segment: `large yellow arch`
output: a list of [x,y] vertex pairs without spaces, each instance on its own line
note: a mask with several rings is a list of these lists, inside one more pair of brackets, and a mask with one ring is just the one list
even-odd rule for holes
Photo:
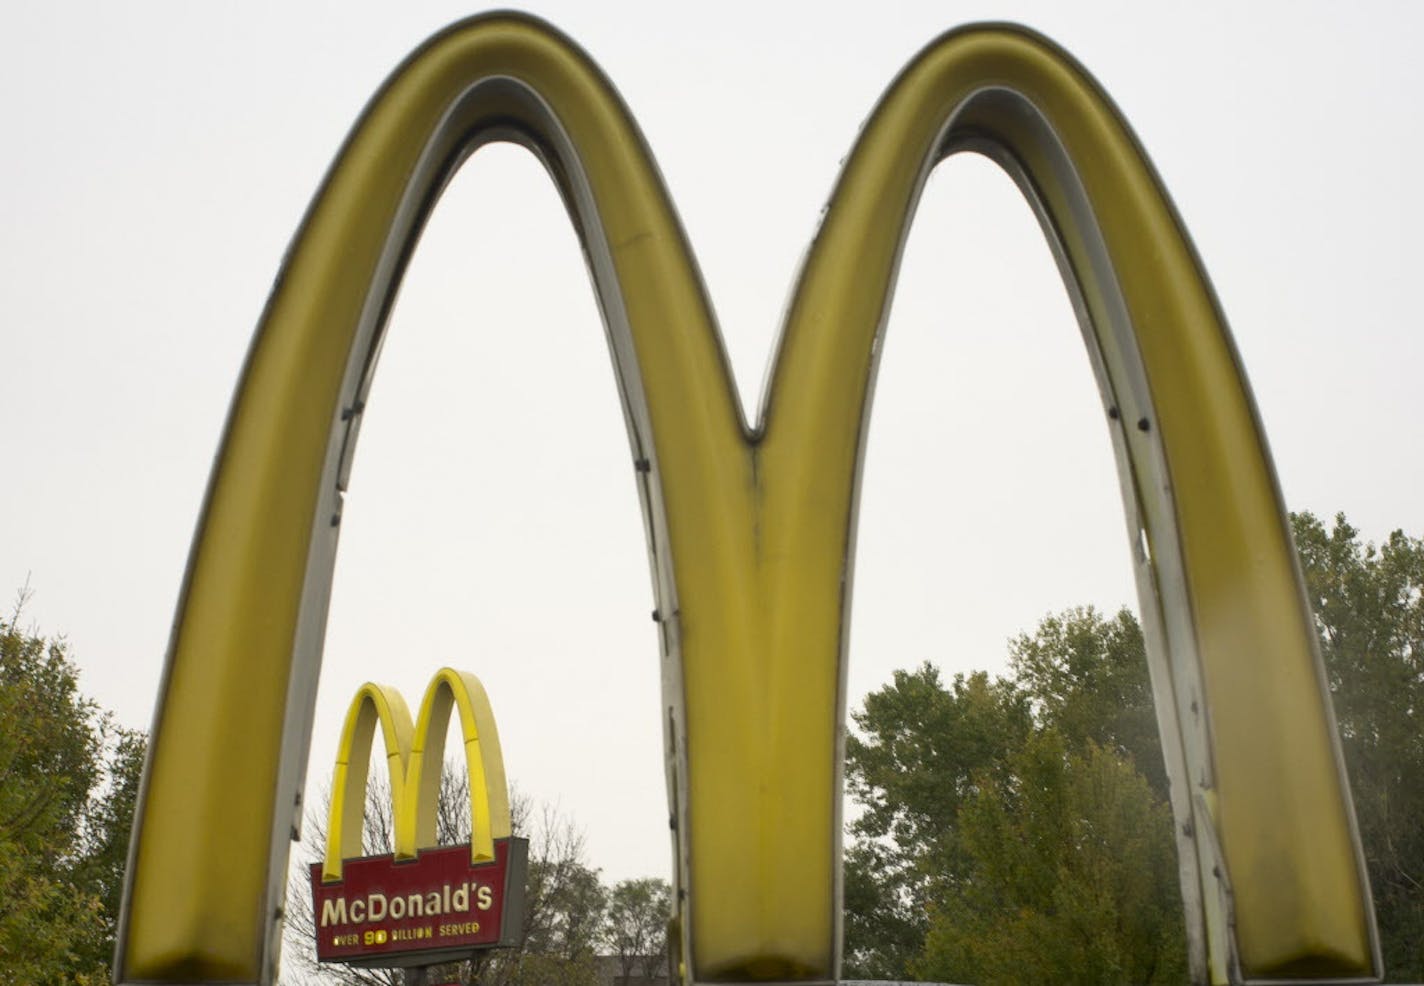
[[[485,140],[514,139],[544,160],[579,227],[607,325],[647,522],[661,628],[684,976],[690,981],[827,980],[838,976],[840,779],[845,639],[858,481],[876,359],[906,228],[929,169],[947,153],[972,148],[996,158],[1020,181],[1057,251],[1097,369],[1118,454],[1176,811],[1195,979],[1216,981],[1369,976],[1378,968],[1369,899],[1312,630],[1264,440],[1224,322],[1179,219],[1129,129],[1092,80],[1063,52],[1021,27],[985,26],[947,33],[914,59],[885,94],[849,156],[795,290],[756,429],[743,423],[707,300],[683,234],[643,139],[612,87],[580,49],[536,19],[501,14],[467,20],[435,37],[406,61],[373,99],[330,170],[292,246],[254,340],[209,489],[176,621],[133,846],[118,963],[121,981],[261,982],[274,967],[286,850],[302,778],[344,485],[385,315],[420,225],[455,166]],[[233,763],[229,746],[241,731],[255,754]]]

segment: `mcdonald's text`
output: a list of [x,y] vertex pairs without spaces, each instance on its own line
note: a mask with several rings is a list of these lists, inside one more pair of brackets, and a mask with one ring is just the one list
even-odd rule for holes
[[492,907],[494,892],[492,885],[463,882],[454,888],[447,882],[441,890],[433,890],[422,896],[419,892],[390,898],[378,891],[350,901],[344,896],[328,897],[323,900],[319,923],[321,930],[333,925],[359,924],[384,920],[388,915],[393,921],[405,918],[437,917],[459,912],[470,912],[472,892],[475,906],[479,911],[488,911]]

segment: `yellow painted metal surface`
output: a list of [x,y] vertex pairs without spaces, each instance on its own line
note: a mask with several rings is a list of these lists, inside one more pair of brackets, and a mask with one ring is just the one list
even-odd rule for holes
[[[1312,636],[1264,443],[1222,317],[1175,213],[1127,127],[1091,79],[1055,47],[1023,29],[991,26],[951,32],[914,59],[883,97],[848,158],[794,293],[758,427],[743,423],[704,289],[657,170],[626,108],[589,58],[546,25],[519,15],[495,15],[457,24],[414,53],[373,99],[326,178],[292,247],[256,336],[217,463],[178,614],[133,853],[119,963],[122,981],[254,982],[269,974],[275,952],[271,911],[303,752],[351,426],[399,270],[435,192],[470,148],[491,138],[523,141],[544,159],[579,224],[606,316],[647,511],[665,657],[682,944],[693,981],[826,980],[839,974],[839,739],[856,493],[874,366],[905,232],[929,167],[956,148],[986,149],[1018,174],[1056,240],[1119,419],[1126,475],[1156,561],[1173,673],[1181,694],[1165,721],[1198,697],[1203,716],[1175,738],[1208,797],[1179,799],[1221,847],[1231,885],[1213,881],[1209,856],[1188,872],[1215,979],[1370,973],[1373,960],[1367,901]],[[344,789],[356,782],[356,751],[380,723],[394,767],[410,717],[375,687],[353,705]],[[350,793],[338,812],[344,846],[352,836]],[[231,756],[239,734],[249,755]]]
[[378,725],[384,746],[391,789],[394,826],[394,853],[397,859],[413,859],[418,849],[436,847],[437,805],[445,740],[452,710],[457,712],[469,785],[472,864],[495,860],[494,840],[510,837],[511,824],[502,754],[492,709],[481,683],[471,674],[444,668],[437,673],[426,690],[415,726],[402,697],[394,688],[368,683],[361,687],[348,708],[335,764],[323,867],[323,880],[341,880],[342,860],[363,855],[362,831],[371,749]]

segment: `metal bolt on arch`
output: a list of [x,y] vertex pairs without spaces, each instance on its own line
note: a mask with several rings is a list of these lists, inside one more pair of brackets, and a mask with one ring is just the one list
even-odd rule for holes
[[[660,617],[669,794],[675,820],[680,970],[684,982],[833,982],[839,977],[841,780],[847,622],[860,470],[876,364],[901,250],[928,172],[947,155],[973,149],[1002,164],[1036,210],[1074,301],[1113,434],[1176,820],[1194,982],[1374,982],[1381,974],[1370,896],[1317,645],[1264,436],[1227,325],[1180,219],[1128,125],[1088,73],[1054,44],[1023,27],[982,24],[936,38],[891,83],[849,153],[795,287],[756,424],[743,421],[706,291],[667,192],[631,114],[592,59],[556,30],[529,16],[496,13],[455,24],[412,53],[372,99],[333,163],[294,240],[253,340],[209,486],[175,622],[131,852],[116,964],[120,983],[270,983],[275,975],[288,850],[305,765],[344,487],[385,321],[412,245],[446,181],[473,150],[494,139],[524,144],[544,162],[579,229],[605,319],[642,499]],[[231,737],[247,736],[250,756],[231,758]]]

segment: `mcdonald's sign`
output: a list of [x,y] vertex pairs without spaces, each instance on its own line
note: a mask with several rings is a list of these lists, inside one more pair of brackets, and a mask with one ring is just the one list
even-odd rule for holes
[[[401,694],[391,687],[363,684],[349,706],[335,765],[324,862],[310,866],[318,960],[376,967],[427,964],[482,948],[516,944],[520,933],[528,841],[512,836],[502,755],[494,717],[482,684],[472,675],[445,668],[436,674],[426,691],[414,726]],[[437,847],[436,819],[445,741],[452,711],[458,715],[468,775],[471,839],[469,846]],[[394,853],[362,857],[362,830],[371,750],[378,727],[385,749],[391,783]]]
[[[1172,798],[1195,982],[1367,981],[1381,974],[1370,896],[1314,632],[1264,436],[1227,324],[1182,222],[1132,131],[1091,76],[1053,43],[1024,28],[994,24],[954,30],[933,41],[893,80],[849,152],[795,285],[757,423],[744,421],[701,277],[656,166],[629,111],[592,59],[558,32],[532,17],[498,13],[454,24],[409,56],[372,99],[327,174],[289,250],[252,344],[211,480],[177,614],[133,844],[117,964],[123,982],[268,982],[275,967],[287,850],[301,787],[344,489],[388,311],[413,243],[446,180],[472,150],[493,139],[520,142],[545,162],[577,225],[606,323],[646,524],[657,602],[675,855],[677,953],[685,982],[827,982],[839,976],[841,779],[846,643],[859,480],[873,381],[902,246],[928,172],[948,154],[976,150],[1004,166],[1038,213],[1079,313],[1118,461]],[[235,765],[227,752],[240,732],[252,754]]]

